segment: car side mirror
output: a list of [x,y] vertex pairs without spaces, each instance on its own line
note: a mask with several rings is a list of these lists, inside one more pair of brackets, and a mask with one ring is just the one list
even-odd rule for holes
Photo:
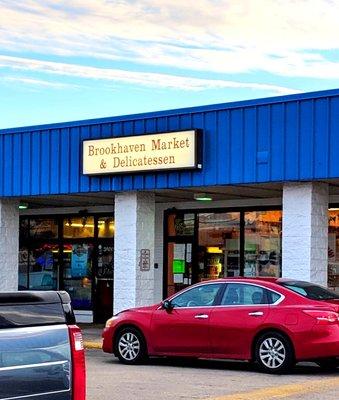
[[174,308],[173,305],[170,300],[165,300],[164,302],[163,300],[162,307],[162,308],[166,310],[166,311],[170,311]]

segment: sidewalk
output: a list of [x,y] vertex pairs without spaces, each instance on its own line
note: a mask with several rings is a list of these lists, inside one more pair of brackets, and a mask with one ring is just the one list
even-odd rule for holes
[[87,349],[102,349],[102,338],[101,336],[104,325],[100,324],[83,324],[79,323],[78,325],[81,329],[83,334],[84,343],[84,347]]

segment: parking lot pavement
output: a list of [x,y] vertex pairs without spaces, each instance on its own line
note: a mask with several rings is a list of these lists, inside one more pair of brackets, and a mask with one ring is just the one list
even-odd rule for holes
[[292,373],[288,375],[276,376],[264,374],[255,371],[246,363],[240,362],[199,360],[195,361],[185,361],[181,359],[152,359],[148,364],[139,366],[127,366],[120,363],[112,356],[97,350],[86,350],[87,366],[87,377],[88,395],[87,400],[160,400],[174,399],[247,400],[290,399],[297,400],[338,400],[339,384],[339,372],[325,374],[318,367],[311,363],[298,365]]
[[102,340],[101,336],[102,332],[104,326],[101,324],[78,324],[82,331],[84,341],[84,345],[86,349],[101,349],[102,347]]

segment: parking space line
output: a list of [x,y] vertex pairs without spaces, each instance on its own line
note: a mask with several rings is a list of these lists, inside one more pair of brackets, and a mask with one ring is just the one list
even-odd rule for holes
[[339,377],[335,378],[327,378],[320,380],[315,380],[307,381],[297,384],[289,384],[244,392],[238,393],[228,394],[223,396],[217,397],[210,397],[205,400],[263,400],[282,399],[287,398],[294,395],[306,394],[314,392],[320,392],[334,387],[339,386]]
[[87,349],[94,349],[101,350],[102,348],[102,343],[97,341],[84,341],[84,348]]

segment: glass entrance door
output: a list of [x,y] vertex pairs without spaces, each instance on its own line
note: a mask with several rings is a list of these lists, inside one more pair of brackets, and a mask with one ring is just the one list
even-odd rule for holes
[[107,242],[100,241],[98,245],[97,254],[97,265],[95,273],[95,283],[94,292],[95,296],[94,313],[94,317],[96,322],[100,323],[104,322],[113,315],[113,273],[114,257],[113,244],[111,241]]
[[198,213],[198,261],[198,281],[201,281],[226,277],[240,276],[240,212],[226,212],[224,213]]
[[113,216],[100,216],[97,221],[97,236],[98,238],[96,252],[97,253],[94,275],[94,318],[96,322],[102,323],[104,322],[113,315],[113,299],[114,257],[114,232],[115,228]]
[[177,242],[169,242],[167,246],[167,258],[168,262],[167,269],[167,297],[177,292],[194,283],[195,283],[195,275],[192,267],[193,265],[192,256],[193,258],[193,244],[192,240],[185,240]]
[[64,288],[70,295],[72,302],[73,308],[79,310],[88,310],[92,308],[92,276],[93,254],[93,249],[94,247],[92,243],[82,242],[78,242],[76,243],[65,243],[63,246],[63,284]]

